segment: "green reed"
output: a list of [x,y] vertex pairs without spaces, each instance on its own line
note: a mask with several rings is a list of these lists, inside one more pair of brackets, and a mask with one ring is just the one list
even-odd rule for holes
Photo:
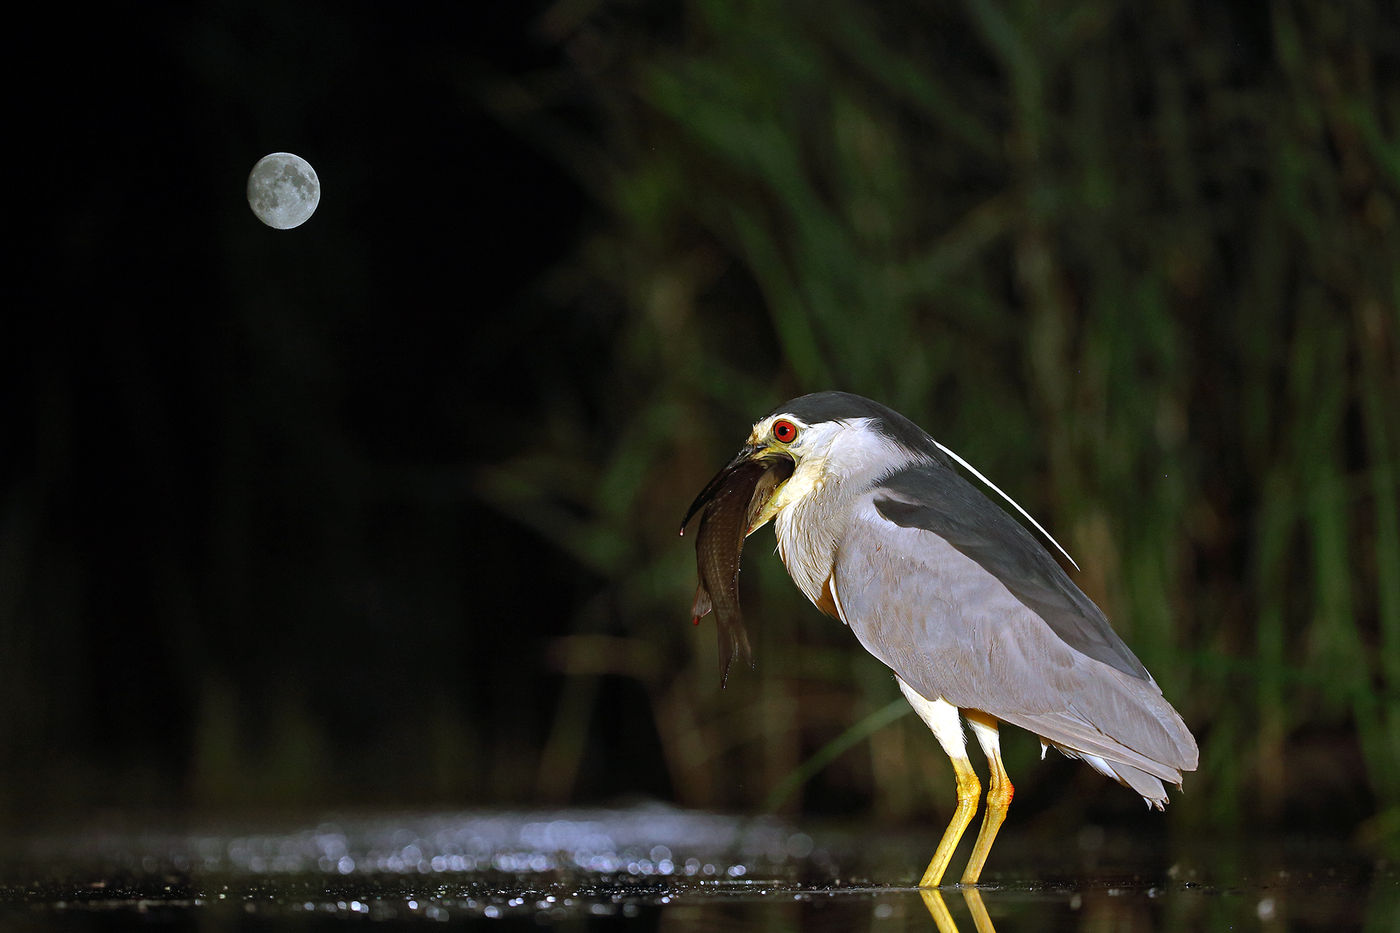
[[[1177,806],[1192,826],[1269,822],[1306,807],[1312,791],[1288,776],[1331,763],[1336,745],[1355,750],[1365,774],[1339,773],[1336,786],[1367,790],[1378,810],[1358,831],[1394,841],[1400,822],[1400,352],[1400,89],[1395,28],[1364,4],[1273,3],[1246,22],[1173,1],[1148,9],[1112,1],[1049,5],[971,0],[961,6],[883,12],[858,3],[744,3],[692,0],[679,40],[626,32],[591,89],[607,119],[588,171],[609,220],[578,253],[571,274],[614,298],[623,318],[610,368],[589,391],[644,402],[616,407],[602,459],[578,436],[531,457],[539,474],[510,490],[489,480],[486,491],[528,517],[550,497],[570,496],[579,518],[535,521],[613,581],[613,623],[581,613],[580,630],[621,623],[634,643],[659,646],[667,672],[637,674],[646,681],[679,796],[691,802],[755,805],[811,778],[895,818],[950,802],[910,784],[937,784],[938,756],[910,719],[852,746],[849,725],[883,720],[894,686],[837,625],[799,602],[761,535],[747,553],[744,595],[759,658],[757,678],[737,669],[725,694],[716,691],[712,633],[684,625],[693,575],[689,542],[674,540],[673,518],[740,441],[751,418],[789,395],[833,386],[872,395],[906,411],[1046,518],[1086,569],[1076,579],[1103,605],[1202,738],[1201,768]],[[1010,751],[1021,782],[1037,782],[1030,745]],[[623,672],[598,656],[593,671]]]

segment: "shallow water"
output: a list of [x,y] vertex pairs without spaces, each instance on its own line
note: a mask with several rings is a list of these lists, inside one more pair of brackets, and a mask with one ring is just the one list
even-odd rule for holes
[[1169,855],[1110,837],[1080,840],[1052,857],[1008,838],[999,843],[983,884],[971,890],[950,886],[933,895],[912,886],[933,847],[929,832],[855,834],[840,829],[683,811],[655,805],[627,809],[352,816],[313,821],[139,827],[121,823],[11,840],[0,857],[0,929],[122,930],[130,928],[303,929],[345,922],[403,926],[442,922],[576,929],[623,925],[635,929],[1042,931],[1075,930],[1165,931],[1225,929],[1390,931],[1400,929],[1400,870],[1329,843],[1305,840],[1248,846],[1207,845]]

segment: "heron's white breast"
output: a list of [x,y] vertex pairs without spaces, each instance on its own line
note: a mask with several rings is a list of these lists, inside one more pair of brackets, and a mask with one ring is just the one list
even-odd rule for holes
[[854,419],[835,428],[824,445],[803,455],[798,461],[793,475],[775,497],[775,525],[780,555],[792,579],[809,600],[819,605],[834,566],[836,552],[855,514],[860,499],[878,479],[923,457],[906,449],[874,428],[871,419]]

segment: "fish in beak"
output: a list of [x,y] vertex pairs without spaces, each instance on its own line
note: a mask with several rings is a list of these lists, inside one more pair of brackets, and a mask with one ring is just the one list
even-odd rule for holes
[[777,490],[793,473],[795,465],[792,459],[761,446],[747,446],[706,485],[687,511],[680,528],[682,536],[689,521],[702,510],[696,542],[697,562],[700,580],[692,610],[694,624],[713,609],[716,617],[722,689],[737,652],[752,666],[752,654],[739,603],[738,576],[744,539],[757,527],[759,518]]

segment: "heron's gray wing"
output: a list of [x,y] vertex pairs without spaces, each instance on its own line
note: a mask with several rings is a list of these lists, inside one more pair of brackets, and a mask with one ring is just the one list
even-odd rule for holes
[[1180,780],[1180,770],[1195,766],[1195,742],[1153,680],[1132,675],[1076,649],[993,573],[932,530],[891,522],[880,504],[889,501],[880,487],[859,497],[838,547],[830,588],[838,613],[866,648],[923,696],[978,710],[1027,729],[1073,753],[1121,763],[1168,780]]
[[1104,614],[1072,581],[1044,547],[1015,519],[954,471],[935,463],[904,468],[881,481],[876,487],[875,505],[882,515],[895,524],[932,532],[981,566],[1042,619],[1070,648],[1135,677],[1151,680],[1150,674],[1111,626]]

